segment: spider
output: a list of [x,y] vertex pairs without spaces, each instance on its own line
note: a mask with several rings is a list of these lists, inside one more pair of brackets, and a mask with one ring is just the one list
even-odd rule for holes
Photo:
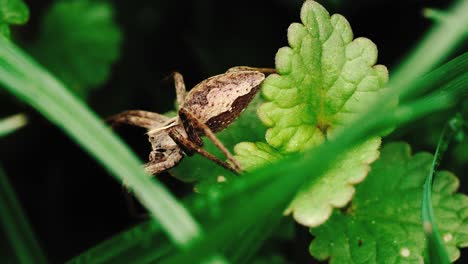
[[[275,73],[275,69],[265,68],[256,68],[244,66],[232,67],[225,73],[211,77],[199,83],[187,93],[182,75],[176,71],[173,75],[178,105],[178,116],[171,118],[157,113],[140,110],[128,110],[110,117],[108,121],[114,125],[122,123],[146,128],[152,150],[149,156],[149,162],[145,164],[146,171],[151,174],[157,174],[176,166],[183,158],[185,154],[190,156],[197,153],[207,158],[229,170],[239,174],[242,170],[240,165],[229,151],[214,134],[221,131],[230,125],[245,109],[257,93],[259,86],[265,78],[265,74]],[[203,144],[201,136],[205,136],[214,143],[228,159],[229,163],[219,159],[202,148]]]

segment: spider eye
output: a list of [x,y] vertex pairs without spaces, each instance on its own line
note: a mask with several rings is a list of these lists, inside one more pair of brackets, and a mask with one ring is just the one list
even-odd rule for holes
[[159,152],[166,152],[166,149],[162,148],[157,148],[156,151]]

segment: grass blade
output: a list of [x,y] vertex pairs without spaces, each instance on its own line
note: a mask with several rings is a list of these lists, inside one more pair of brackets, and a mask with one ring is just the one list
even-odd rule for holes
[[437,146],[429,173],[424,184],[422,202],[422,216],[423,226],[426,236],[427,243],[426,254],[429,260],[429,263],[450,263],[450,260],[436,224],[436,220],[433,212],[432,199],[432,192],[433,178],[444,153],[447,149],[450,142],[457,134],[463,126],[463,121],[460,115],[458,115],[448,121],[448,122],[444,127]]
[[467,30],[468,20],[468,1],[464,0],[459,0],[454,2],[446,13],[445,19],[436,23],[420,42],[416,48],[411,52],[393,72],[390,82],[390,86],[395,87],[408,87],[410,83],[413,83],[415,77],[421,76],[432,69],[434,65],[436,65],[445,59],[456,46],[465,39]]
[[6,136],[7,135],[26,125],[27,121],[27,117],[25,115],[21,114],[17,114],[0,120],[0,137]]
[[74,97],[64,86],[22,51],[9,41],[0,37],[0,82],[13,94],[35,108],[51,121],[61,128],[113,174],[121,182],[125,182],[134,192],[137,197],[161,225],[172,241],[181,247],[200,235],[201,231],[197,223],[183,206],[160,184],[151,180],[141,167],[141,163],[123,142],[117,138],[107,126],[88,108],[79,100]]
[[5,174],[2,168],[0,166],[0,223],[15,253],[18,263],[47,263],[46,258],[37,240],[24,212],[23,211]]

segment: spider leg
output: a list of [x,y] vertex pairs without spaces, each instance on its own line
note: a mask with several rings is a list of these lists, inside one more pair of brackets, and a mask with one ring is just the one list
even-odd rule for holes
[[238,66],[227,69],[227,72],[240,71],[255,71],[263,73],[267,75],[271,74],[276,73],[276,69],[272,68],[260,68],[245,66]]
[[174,152],[169,156],[163,160],[159,159],[153,159],[149,162],[144,165],[146,172],[150,174],[151,175],[158,174],[171,168],[172,168],[178,164],[183,158],[183,154],[178,151],[179,152]]
[[169,131],[169,135],[181,148],[186,149],[191,152],[195,152],[205,157],[223,167],[239,175],[240,169],[226,162],[221,160],[212,154],[203,149],[202,147],[196,144],[180,134],[176,129],[170,129]]
[[151,112],[140,110],[128,110],[112,116],[106,118],[106,122],[110,123],[113,128],[121,124],[126,124],[145,128],[149,129],[154,127],[163,125],[166,122],[172,118],[167,117],[163,115]]
[[178,108],[182,108],[183,105],[185,101],[186,91],[186,89],[182,74],[179,73],[179,72],[175,72],[174,71],[173,76],[176,92]]
[[[212,130],[189,111],[182,107],[179,111],[179,115],[182,119],[186,119],[186,122],[183,122],[183,124],[188,123],[193,127],[192,131],[202,131],[204,135],[205,135],[213,142],[216,147],[222,151],[222,152],[233,165],[233,168],[238,172],[242,171],[241,167],[237,160],[233,156],[227,148],[223,144],[215,135]],[[193,134],[192,137],[195,135],[199,137],[196,133],[191,133],[190,132],[189,137]]]

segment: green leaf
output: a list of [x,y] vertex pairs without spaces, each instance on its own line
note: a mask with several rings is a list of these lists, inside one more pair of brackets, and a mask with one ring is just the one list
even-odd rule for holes
[[101,85],[109,78],[112,64],[119,58],[122,35],[113,18],[113,8],[111,4],[99,1],[75,0],[71,1],[57,1],[48,9],[42,21],[39,39],[31,47],[32,53],[37,59],[71,88],[78,96],[85,97],[91,89]]
[[26,23],[29,18],[29,10],[26,4],[21,0],[0,0],[0,34],[6,37],[10,38],[10,32],[9,25],[12,24],[20,25]]
[[[338,14],[331,16],[319,3],[309,0],[304,3],[301,12],[302,24],[292,23],[288,30],[289,47],[280,48],[276,56],[276,67],[278,74],[269,75],[262,85],[262,92],[267,101],[259,108],[258,113],[263,123],[269,127],[265,137],[269,146],[263,143],[242,143],[235,148],[236,156],[246,169],[252,169],[294,152],[301,152],[317,146],[334,137],[345,126],[356,120],[358,116],[367,111],[368,107],[383,95],[387,90],[382,88],[388,82],[388,72],[384,65],[375,65],[377,58],[377,48],[369,39],[363,38],[354,39],[350,25],[344,17]],[[354,192],[353,185],[363,180],[367,173],[369,164],[377,158],[381,138],[372,138],[347,153],[342,154],[335,166],[323,177],[306,184],[288,210],[299,223],[309,226],[315,226],[324,222],[329,216],[333,207],[343,207],[351,198]]]
[[[431,167],[432,155],[428,153],[419,153],[411,156],[409,145],[402,143],[393,143],[385,146],[381,151],[381,157],[372,165],[372,169],[365,181],[356,188],[356,194],[351,205],[344,211],[335,211],[332,217],[322,226],[310,230],[316,236],[310,247],[311,254],[321,260],[330,259],[330,263],[422,263],[425,243],[421,217],[421,211],[422,187]],[[445,171],[437,173],[434,183],[432,196],[434,211],[440,231],[452,261],[458,258],[460,253],[457,247],[468,247],[468,196],[461,194],[455,193],[459,185],[458,179],[451,173]]]

